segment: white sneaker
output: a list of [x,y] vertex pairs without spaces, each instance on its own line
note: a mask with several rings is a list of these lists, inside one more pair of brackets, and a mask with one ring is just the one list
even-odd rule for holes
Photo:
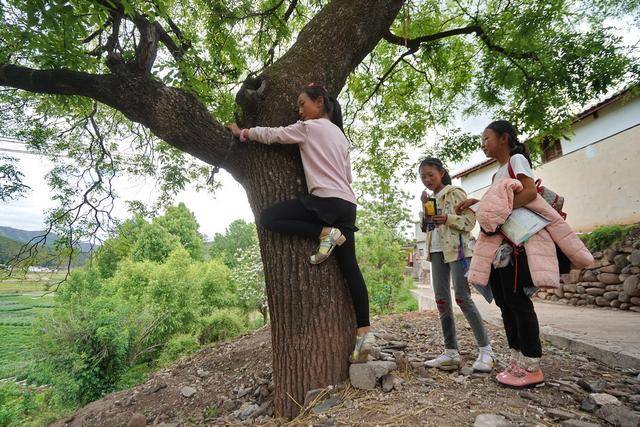
[[372,352],[375,341],[375,335],[371,332],[369,332],[364,335],[356,337],[356,343],[353,351],[349,359],[350,363],[364,363],[368,361],[368,356]]
[[449,371],[459,369],[461,362],[459,354],[457,350],[453,349],[446,349],[445,352],[440,355],[435,359],[429,360],[424,363],[425,366],[431,368],[437,368],[442,370]]
[[494,366],[493,353],[490,345],[485,347],[479,347],[479,354],[476,360],[472,366],[473,370],[477,372],[491,372]]
[[324,237],[320,239],[320,243],[316,252],[316,253],[310,256],[310,262],[315,265],[319,264],[325,261],[332,253],[336,246],[341,246],[346,240],[346,238],[341,232],[338,228],[331,228],[330,232]]

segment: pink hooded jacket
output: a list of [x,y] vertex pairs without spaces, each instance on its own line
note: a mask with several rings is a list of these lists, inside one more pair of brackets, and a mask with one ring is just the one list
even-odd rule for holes
[[[539,214],[551,222],[547,227],[530,238],[524,245],[531,275],[534,285],[539,288],[559,288],[559,269],[555,245],[568,257],[572,264],[579,268],[585,267],[591,264],[594,260],[592,255],[575,233],[559,214],[538,194],[536,199],[524,206]],[[495,231],[497,227],[505,222],[512,210],[514,194],[522,190],[522,184],[517,179],[505,178],[492,185],[480,201],[476,216],[478,222],[484,231],[491,232]],[[468,279],[471,284],[487,286],[493,261],[497,250],[503,240],[503,235],[499,234],[489,236],[481,232],[474,249],[474,254],[470,264]]]

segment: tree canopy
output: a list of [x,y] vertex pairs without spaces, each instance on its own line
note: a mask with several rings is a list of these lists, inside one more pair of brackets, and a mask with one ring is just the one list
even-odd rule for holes
[[[244,117],[246,101],[243,95],[234,100],[234,92],[283,58],[307,23],[335,5],[328,1],[264,0],[260,2],[211,0],[142,0],[56,1],[4,0],[0,3],[0,128],[0,134],[25,141],[29,149],[56,158],[56,168],[47,176],[60,207],[49,213],[51,223],[76,226],[76,237],[95,233],[107,224],[116,191],[109,185],[116,174],[155,175],[161,183],[159,202],[167,204],[175,193],[194,182],[204,186],[210,167],[185,154],[190,153],[214,166],[224,161],[229,141],[221,124]],[[562,132],[575,109],[618,86],[638,79],[638,58],[633,46],[626,46],[611,24],[622,18],[638,18],[637,1],[572,0],[394,1],[379,3],[355,2],[343,12],[371,13],[368,8],[391,8],[397,15],[380,40],[348,77],[344,90],[331,81],[324,82],[336,93],[341,91],[347,132],[359,153],[359,167],[377,173],[385,184],[412,169],[407,149],[429,150],[449,160],[459,160],[476,148],[477,141],[450,127],[462,116],[487,112],[514,121],[524,133],[538,134]],[[175,87],[186,100],[178,109],[196,108],[190,114],[206,116],[219,143],[197,148],[160,127],[151,113],[138,113],[133,99],[141,84],[149,90]],[[1,156],[0,192],[3,201],[25,189],[9,157]],[[432,129],[447,130],[438,145],[424,137]],[[308,55],[323,56],[322,52],[309,51]]]

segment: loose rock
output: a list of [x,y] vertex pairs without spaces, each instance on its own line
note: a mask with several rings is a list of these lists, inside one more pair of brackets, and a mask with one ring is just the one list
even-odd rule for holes
[[476,417],[474,424],[474,427],[515,427],[515,425],[507,420],[504,416],[495,414],[481,414]]
[[630,410],[624,406],[619,404],[607,404],[604,405],[596,411],[596,415],[600,418],[616,426],[627,427],[637,427],[640,423],[640,414],[637,413]]
[[332,407],[337,405],[341,403],[342,399],[336,396],[333,396],[328,399],[324,401],[320,404],[314,407],[311,411],[312,413],[317,414],[323,413]]
[[571,419],[569,420],[563,421],[561,424],[562,427],[599,427],[599,424],[597,424],[581,420],[575,419]]
[[603,391],[607,386],[607,382],[603,380],[591,381],[586,381],[582,379],[577,381],[577,384],[585,390],[589,392],[595,393],[599,393]]
[[191,397],[196,393],[196,389],[192,387],[188,386],[184,386],[186,387],[182,387],[181,391],[180,391],[182,396],[186,398],[190,398]]
[[575,415],[571,413],[560,409],[552,408],[551,409],[547,409],[545,412],[548,416],[557,420],[564,420],[572,418]]
[[597,406],[601,406],[611,404],[616,405],[620,405],[621,403],[617,398],[609,394],[605,393],[590,393],[589,397]]

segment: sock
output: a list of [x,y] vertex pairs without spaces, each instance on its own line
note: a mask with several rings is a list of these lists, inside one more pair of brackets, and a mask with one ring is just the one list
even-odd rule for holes
[[532,372],[538,371],[540,368],[540,358],[532,358],[524,356],[523,357],[523,366],[527,371]]
[[509,355],[510,359],[518,364],[522,363],[521,362],[521,355],[520,351],[512,348],[510,348],[509,351]]
[[481,353],[488,354],[492,354],[492,348],[490,344],[489,345],[481,347],[479,347],[479,352]]

